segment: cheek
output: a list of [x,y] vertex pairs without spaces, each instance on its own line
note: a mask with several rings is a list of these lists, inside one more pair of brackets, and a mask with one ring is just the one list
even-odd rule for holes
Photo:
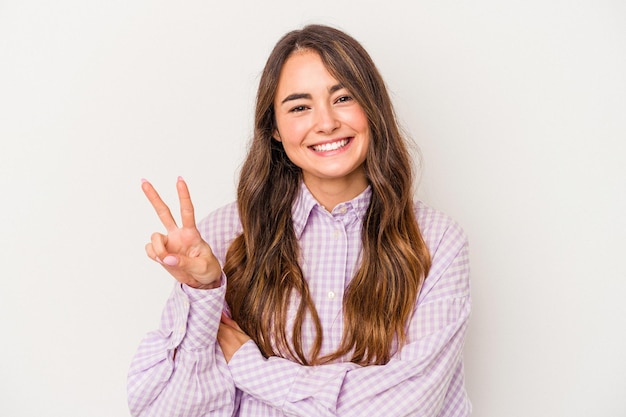
[[302,125],[303,124],[292,121],[287,122],[280,123],[278,130],[280,134],[280,141],[283,142],[284,146],[294,146],[301,142],[304,136],[305,130]]
[[360,130],[369,132],[370,130],[369,121],[364,111],[361,109],[355,117],[355,123],[360,126]]
[[351,128],[360,133],[363,133],[370,130],[369,121],[365,112],[362,107],[359,105],[350,108],[347,112],[343,113],[343,122],[350,126]]

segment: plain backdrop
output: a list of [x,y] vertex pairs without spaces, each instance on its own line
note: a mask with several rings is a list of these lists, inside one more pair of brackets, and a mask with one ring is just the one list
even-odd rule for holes
[[314,2],[270,1],[61,0],[57,1],[0,0],[0,343],[0,416],[127,416],[125,381],[129,363],[142,336],[157,326],[162,306],[172,287],[172,278],[145,257],[143,247],[152,232],[163,230],[140,190],[140,178],[149,178],[177,211],[174,183],[180,174],[188,180],[199,218],[233,199],[238,170],[250,137],[255,89],[268,52],[283,33],[308,23],[327,23],[351,33],[368,49],[388,83],[402,125],[420,147],[423,161],[418,198],[458,219],[471,241],[473,313],[465,350],[467,383],[477,417],[626,416],[626,365],[626,221],[626,3],[620,0],[430,1],[319,0]]

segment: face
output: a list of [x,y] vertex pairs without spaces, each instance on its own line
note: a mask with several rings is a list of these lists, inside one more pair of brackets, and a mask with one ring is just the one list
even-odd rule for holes
[[292,54],[285,62],[280,74],[274,105],[277,128],[273,136],[281,142],[288,157],[296,165],[302,169],[304,182],[315,196],[317,190],[336,190],[340,187],[355,196],[368,185],[363,167],[370,139],[369,123],[361,105],[354,100],[350,92],[337,81],[327,70],[318,54],[312,51],[299,51]]

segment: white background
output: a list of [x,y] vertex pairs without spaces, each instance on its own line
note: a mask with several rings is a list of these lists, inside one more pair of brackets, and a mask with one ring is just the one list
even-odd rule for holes
[[281,34],[307,23],[326,23],[342,28],[362,42],[376,61],[391,90],[401,122],[421,148],[424,162],[419,197],[456,218],[470,235],[474,309],[466,347],[467,384],[477,417],[626,416],[626,256],[626,163],[626,3],[622,1],[563,1],[551,0],[495,1],[318,0],[313,2],[114,0],[0,1],[0,324],[0,416],[127,416],[125,380],[129,362],[143,334],[155,327],[173,280],[144,256],[143,245],[160,225],[140,190],[140,178],[149,178],[176,209],[174,186],[178,174],[188,179],[199,217],[234,198],[235,179],[251,133],[254,95],[262,65]]

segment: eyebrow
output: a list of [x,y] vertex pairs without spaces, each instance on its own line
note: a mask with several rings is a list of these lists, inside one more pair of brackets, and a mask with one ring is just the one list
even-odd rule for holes
[[[310,94],[306,93],[296,93],[288,95],[285,99],[281,100],[281,105],[289,101],[297,100],[302,99],[311,99],[312,97]],[[341,84],[337,84],[332,86],[329,88],[329,93],[333,93],[344,88],[345,87]]]

